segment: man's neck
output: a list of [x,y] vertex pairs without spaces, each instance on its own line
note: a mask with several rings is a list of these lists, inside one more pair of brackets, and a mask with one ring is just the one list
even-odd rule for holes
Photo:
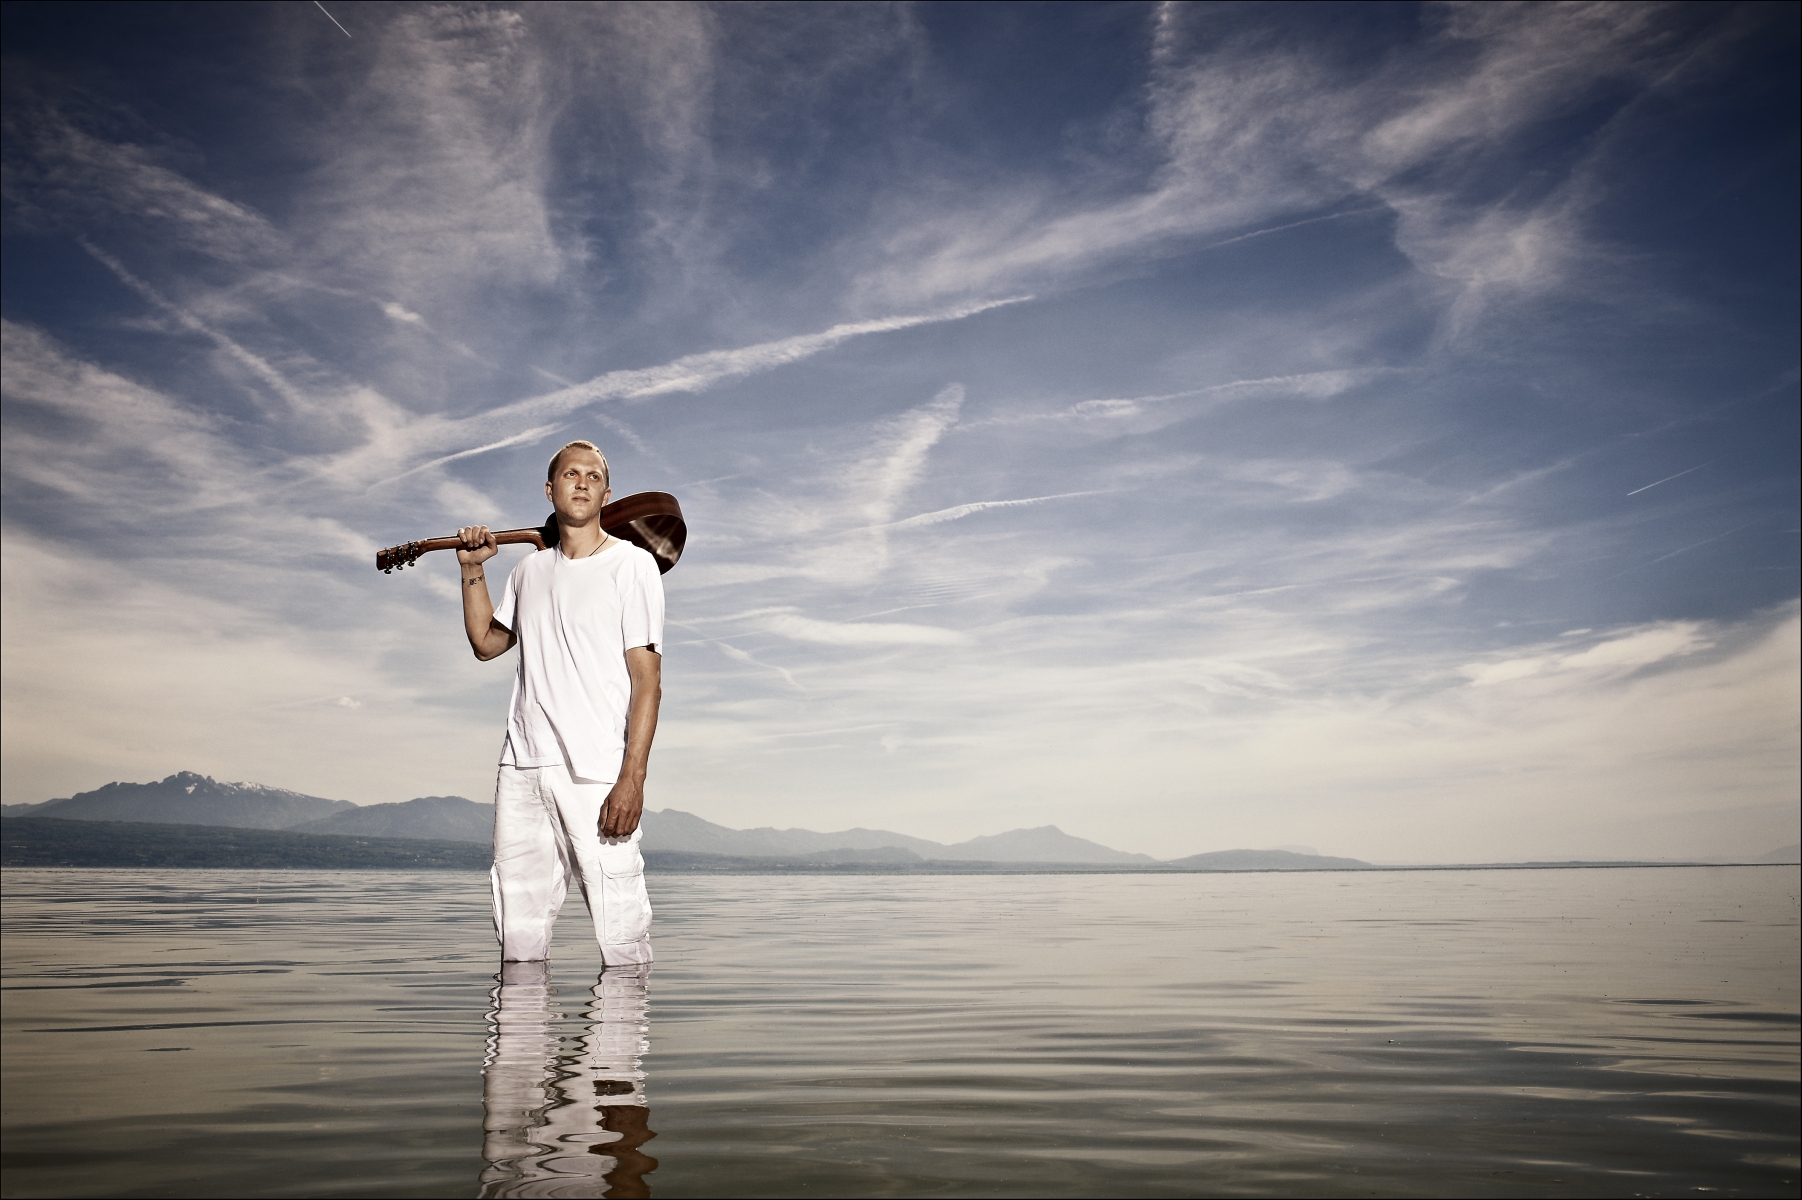
[[567,557],[573,559],[586,557],[594,552],[607,541],[608,535],[601,529],[598,518],[582,525],[568,525],[559,520],[559,550]]

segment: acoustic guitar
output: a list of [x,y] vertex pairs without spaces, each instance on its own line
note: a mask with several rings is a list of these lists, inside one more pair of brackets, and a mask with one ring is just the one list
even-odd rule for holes
[[[612,502],[599,510],[600,525],[607,533],[634,544],[652,554],[661,573],[667,573],[681,557],[686,542],[686,525],[678,500],[665,492],[642,492]],[[376,568],[387,574],[414,564],[422,554],[461,547],[459,537],[449,536],[410,542],[377,551]],[[541,527],[494,531],[494,539],[499,545],[530,544],[540,550],[556,546],[560,534],[554,513]]]

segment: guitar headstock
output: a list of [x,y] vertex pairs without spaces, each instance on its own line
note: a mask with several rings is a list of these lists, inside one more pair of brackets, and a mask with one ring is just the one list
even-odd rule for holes
[[378,551],[376,558],[377,569],[386,574],[415,564],[420,556],[421,550],[419,542],[410,542]]

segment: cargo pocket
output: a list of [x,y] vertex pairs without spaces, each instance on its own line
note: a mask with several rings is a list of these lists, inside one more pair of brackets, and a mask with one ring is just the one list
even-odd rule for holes
[[618,869],[603,860],[603,927],[606,944],[613,945],[638,942],[647,935],[652,915],[643,873],[643,860],[635,845],[631,847],[630,860],[619,863]]

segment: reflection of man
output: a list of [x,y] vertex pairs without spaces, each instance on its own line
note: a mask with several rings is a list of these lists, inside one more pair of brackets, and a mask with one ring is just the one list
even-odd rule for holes
[[643,1177],[659,1164],[640,1149],[654,1134],[649,1128],[641,1060],[646,1048],[648,966],[606,970],[593,989],[585,1031],[571,1040],[558,1035],[562,1017],[544,962],[504,963],[489,1014],[491,1032],[484,1067],[484,1168],[479,1195],[485,1198],[561,1195],[649,1196]]
[[496,928],[505,962],[545,960],[572,864],[587,904],[606,966],[650,963],[650,911],[639,845],[644,782],[658,713],[664,600],[659,572],[652,555],[601,530],[598,513],[610,498],[608,465],[595,445],[580,440],[566,445],[550,460],[545,491],[555,511],[557,546],[525,557],[508,576],[498,610],[492,605],[482,565],[499,551],[487,526],[460,530],[465,630],[477,659],[488,661],[519,645],[520,655],[497,782],[492,879]]

